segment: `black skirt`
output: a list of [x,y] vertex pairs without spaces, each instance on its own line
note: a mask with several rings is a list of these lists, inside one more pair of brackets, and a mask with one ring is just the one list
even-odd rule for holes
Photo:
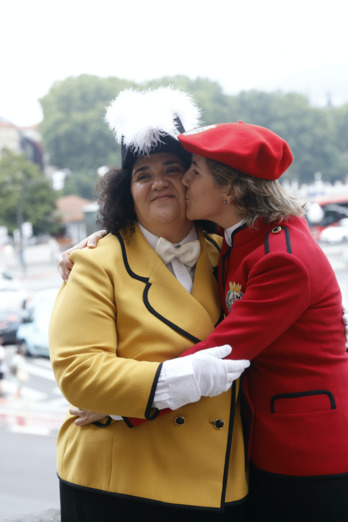
[[86,522],[133,521],[149,519],[153,522],[209,522],[216,521],[247,522],[247,509],[246,502],[230,505],[226,507],[223,513],[208,509],[173,507],[168,505],[148,501],[136,500],[85,488],[76,487],[60,480],[61,522]]
[[250,465],[249,486],[250,490],[248,506],[249,510],[248,521],[254,522],[348,522],[348,476],[305,478],[307,477],[289,477],[268,473]]

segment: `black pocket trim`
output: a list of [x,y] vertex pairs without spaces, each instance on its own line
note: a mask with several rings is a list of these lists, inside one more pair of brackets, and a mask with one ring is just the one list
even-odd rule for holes
[[319,395],[326,395],[330,398],[331,409],[336,409],[336,405],[335,400],[333,395],[330,391],[326,390],[312,390],[314,391],[300,392],[294,393],[278,394],[272,397],[270,405],[270,409],[272,414],[276,413],[275,412],[275,404],[276,400],[281,399],[287,399],[310,396]]

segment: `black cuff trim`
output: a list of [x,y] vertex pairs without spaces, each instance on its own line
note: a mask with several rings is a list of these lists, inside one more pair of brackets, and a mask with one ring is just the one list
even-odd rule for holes
[[152,405],[153,403],[155,393],[157,385],[161,370],[162,370],[163,363],[161,363],[158,368],[155,375],[150,394],[148,403],[145,412],[145,418],[148,420],[154,420],[158,415],[160,410],[156,409],[151,415],[151,413],[154,409]]
[[96,421],[92,423],[98,427],[104,428],[109,426],[111,423],[112,422],[112,418],[109,416],[108,415],[106,422]]
[[123,419],[126,424],[129,428],[133,428],[134,426],[129,420],[127,417],[123,417]]
[[[162,367],[162,363],[161,363],[158,368],[156,372],[154,380],[152,386],[149,398],[145,412],[145,419],[150,421],[156,419],[160,412],[160,410],[153,408],[152,405],[154,398],[156,388],[159,377]],[[129,428],[133,428],[134,426],[131,421],[127,417],[123,417],[123,419],[126,424]],[[152,414],[150,413],[153,412]]]

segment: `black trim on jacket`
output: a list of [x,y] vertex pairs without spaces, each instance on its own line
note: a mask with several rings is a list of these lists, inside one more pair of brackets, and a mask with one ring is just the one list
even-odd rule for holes
[[265,254],[271,253],[270,252],[270,242],[269,240],[271,232],[273,234],[278,233],[273,231],[276,231],[274,230],[280,228],[278,229],[284,230],[285,233],[286,251],[291,254],[292,252],[290,236],[290,233],[288,227],[284,226],[281,226],[277,227],[273,227],[272,230],[268,231],[265,238]]
[[149,278],[141,276],[132,271],[129,265],[125,246],[124,241],[121,235],[117,232],[116,236],[120,243],[124,265],[128,273],[131,277],[144,283],[145,285],[143,296],[143,301],[145,306],[151,314],[178,333],[182,335],[188,339],[194,344],[200,342],[201,340],[167,319],[154,309],[150,303],[149,304],[148,295],[149,290],[151,287],[151,283],[149,283]]
[[226,448],[225,462],[223,478],[223,484],[221,498],[221,507],[225,506],[225,499],[227,486],[229,466],[230,464],[230,458],[232,443],[234,424],[235,414],[234,416],[236,405],[236,381],[234,381],[232,385],[230,405],[230,414],[228,435],[227,439]]

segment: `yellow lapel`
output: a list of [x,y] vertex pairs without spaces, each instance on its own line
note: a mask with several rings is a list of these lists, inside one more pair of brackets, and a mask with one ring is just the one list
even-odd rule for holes
[[137,226],[131,241],[127,243],[119,237],[123,251],[123,258],[129,275],[143,283],[144,287],[142,296],[145,306],[152,314],[171,328],[190,340],[194,343],[206,338],[213,329],[219,318],[221,309],[217,283],[208,254],[208,249],[203,234],[199,231],[199,239],[201,243],[201,254],[197,264],[192,295],[181,285],[167,268],[159,257],[148,243]]

